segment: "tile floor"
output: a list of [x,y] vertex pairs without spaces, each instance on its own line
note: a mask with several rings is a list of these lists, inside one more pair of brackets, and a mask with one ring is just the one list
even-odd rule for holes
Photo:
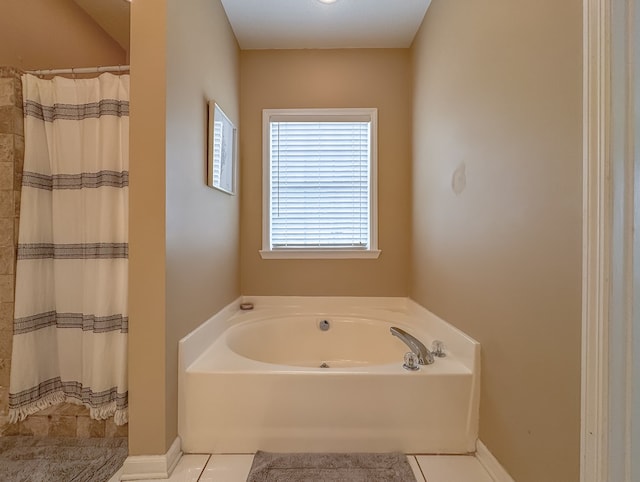
[[[184,455],[180,460],[168,482],[245,482],[253,460],[253,455]],[[413,469],[417,482],[493,482],[493,480],[474,456],[452,455],[433,456],[429,455],[409,456],[409,462]],[[116,474],[109,482],[119,482],[119,474]],[[160,481],[153,480],[153,482],[167,482],[167,478]]]

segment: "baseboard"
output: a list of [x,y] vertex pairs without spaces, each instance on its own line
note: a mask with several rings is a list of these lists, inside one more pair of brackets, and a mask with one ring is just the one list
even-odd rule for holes
[[514,482],[514,480],[484,444],[478,439],[476,446],[476,457],[477,459],[489,474],[495,482]]
[[120,477],[121,481],[153,479],[166,479],[170,477],[182,454],[180,438],[177,436],[168,451],[163,455],[152,455],[130,456],[125,460]]

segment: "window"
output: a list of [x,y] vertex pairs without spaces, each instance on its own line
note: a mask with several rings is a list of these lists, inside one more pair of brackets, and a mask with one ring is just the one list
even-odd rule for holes
[[376,193],[377,109],[294,109],[290,110],[263,110],[263,248],[260,252],[263,258],[377,258],[381,252],[377,249],[377,198]]

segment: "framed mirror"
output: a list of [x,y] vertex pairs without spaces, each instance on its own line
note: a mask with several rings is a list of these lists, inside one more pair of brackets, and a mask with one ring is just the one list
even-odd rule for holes
[[236,193],[236,184],[237,129],[220,107],[215,101],[208,101],[208,142],[207,185],[232,195]]

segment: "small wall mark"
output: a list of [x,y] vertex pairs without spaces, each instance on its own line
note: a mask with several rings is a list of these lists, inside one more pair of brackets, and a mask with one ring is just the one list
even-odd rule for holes
[[451,185],[453,191],[456,195],[460,195],[464,191],[466,187],[466,167],[465,163],[461,163],[456,169],[453,173]]

